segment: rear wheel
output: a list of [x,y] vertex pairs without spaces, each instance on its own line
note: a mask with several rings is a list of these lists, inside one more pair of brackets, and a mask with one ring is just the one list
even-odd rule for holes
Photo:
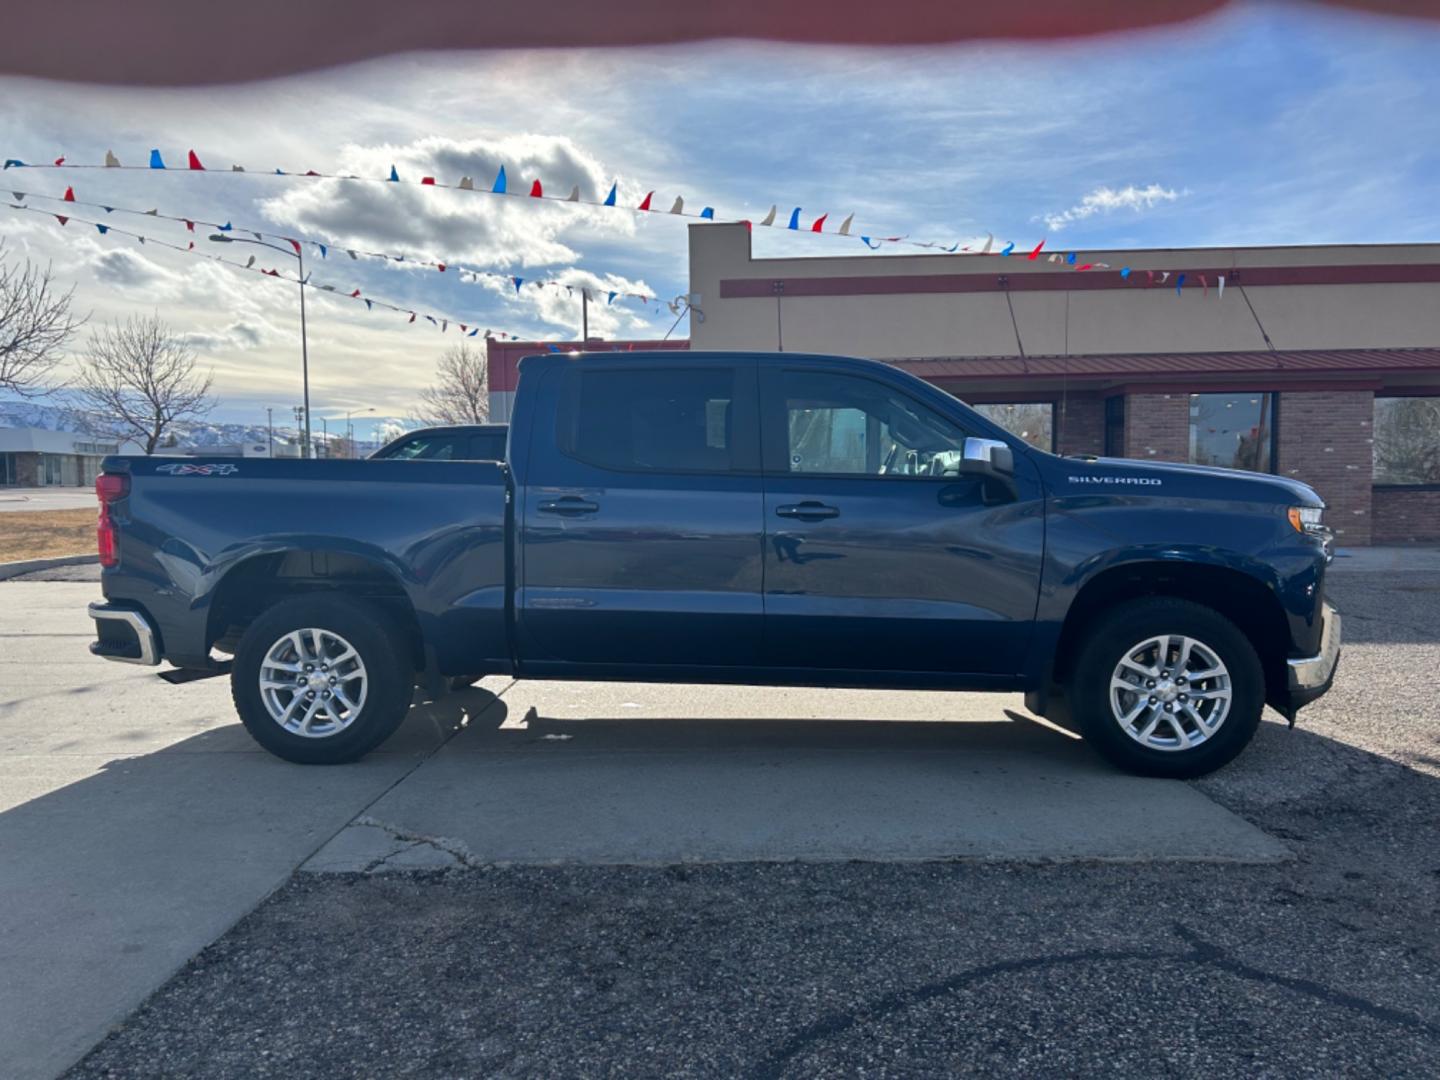
[[1092,624],[1077,661],[1070,691],[1071,711],[1085,738],[1107,759],[1129,771],[1144,775],[1185,778],[1203,775],[1231,761],[1249,743],[1258,726],[1264,702],[1264,676],[1253,645],[1233,623],[1205,606],[1177,598],[1151,597],[1124,603]]
[[232,694],[239,716],[253,738],[268,750],[289,761],[312,765],[355,761],[389,737],[404,719],[411,701],[413,677],[404,640],[382,610],[351,597],[318,594],[285,599],[262,614],[246,630],[238,644],[232,671]]

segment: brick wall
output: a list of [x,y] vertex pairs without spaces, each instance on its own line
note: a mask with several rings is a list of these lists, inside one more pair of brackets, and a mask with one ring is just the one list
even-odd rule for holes
[[1135,459],[1186,462],[1189,457],[1189,395],[1181,393],[1165,394],[1129,394],[1125,406],[1125,423],[1124,456]]
[[1372,541],[1377,544],[1404,543],[1440,540],[1440,490],[1407,489],[1375,489],[1372,494]]
[[1325,520],[1336,532],[1339,545],[1368,545],[1372,539],[1373,395],[1370,391],[1346,391],[1280,392],[1278,473],[1311,484],[1329,506]]
[[1063,402],[1057,398],[1055,405],[1056,452],[1060,454],[1102,454],[1104,441],[1104,417],[1105,399],[1099,394],[1072,394],[1065,395]]

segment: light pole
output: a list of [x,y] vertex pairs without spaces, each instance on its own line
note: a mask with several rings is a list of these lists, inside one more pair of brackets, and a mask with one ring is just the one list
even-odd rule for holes
[[293,251],[263,241],[217,233],[209,236],[210,241],[222,243],[246,243],[265,247],[297,259],[300,296],[300,309],[302,340],[302,372],[304,411],[304,431],[302,443],[303,456],[310,459],[314,456],[311,442],[310,407],[308,381],[308,350],[306,326],[305,289],[305,278],[302,254],[298,244]]
[[267,456],[273,458],[273,407],[266,407],[267,417]]
[[[349,455],[352,458],[356,457],[356,450],[354,438],[352,417],[356,410],[347,410],[347,439]],[[376,411],[374,407],[370,407],[358,411],[372,412]]]
[[328,435],[328,429],[327,418],[321,416],[322,428],[322,440],[324,451],[324,457],[327,459],[331,457],[329,440]]

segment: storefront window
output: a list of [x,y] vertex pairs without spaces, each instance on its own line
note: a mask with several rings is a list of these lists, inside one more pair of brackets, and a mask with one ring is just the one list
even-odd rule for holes
[[1421,485],[1440,484],[1440,397],[1376,397],[1374,401],[1374,483],[1384,485]]
[[10,453],[0,453],[0,485],[10,485],[19,484],[15,459],[15,455]]
[[1053,404],[1049,402],[1037,403],[1025,403],[979,404],[971,406],[982,416],[1032,445],[1046,451],[1053,451]]
[[1274,394],[1259,392],[1244,392],[1232,394],[1191,394],[1190,400],[1189,459],[1190,463],[1265,472],[1272,471],[1272,446],[1274,435]]

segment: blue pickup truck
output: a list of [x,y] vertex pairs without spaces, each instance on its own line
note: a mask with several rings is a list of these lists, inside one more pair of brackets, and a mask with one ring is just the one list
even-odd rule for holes
[[258,743],[291,762],[328,763],[356,760],[394,732],[417,695],[490,673],[534,678],[1023,691],[1030,710],[1076,727],[1099,752],[1125,770],[1172,777],[1197,776],[1229,762],[1252,738],[1266,702],[1287,716],[1329,689],[1340,651],[1340,617],[1323,599],[1330,540],[1315,491],[1282,477],[1174,464],[1056,456],[1031,447],[937,388],[881,363],[822,355],[656,353],[533,356],[523,362],[504,461],[106,458],[97,486],[104,603],[92,604],[96,655],[123,662],[174,665],[184,677],[229,671],[237,713]]

